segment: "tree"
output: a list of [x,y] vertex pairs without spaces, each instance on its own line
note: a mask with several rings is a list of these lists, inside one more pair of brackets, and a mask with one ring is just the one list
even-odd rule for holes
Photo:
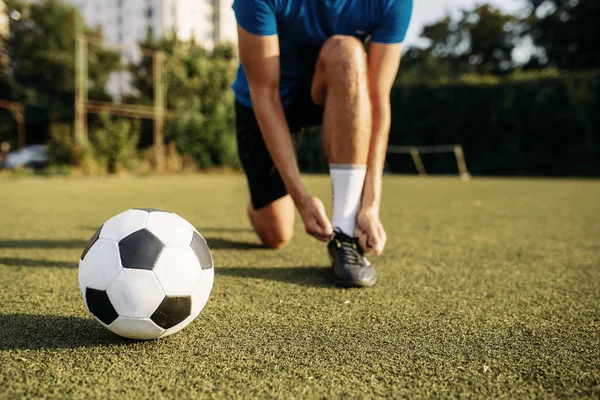
[[465,14],[464,23],[470,39],[469,64],[473,66],[474,71],[478,73],[483,73],[502,74],[511,69],[514,65],[512,53],[518,42],[520,30],[519,27],[519,20],[516,16],[503,13],[487,5],[484,5],[476,8],[474,12]]
[[449,77],[453,78],[467,73],[504,75],[514,67],[512,53],[519,41],[521,26],[519,19],[515,15],[505,14],[489,5],[481,5],[469,10],[462,10],[457,17],[448,15],[440,20],[424,27],[421,36],[429,41],[429,45],[423,49],[415,48],[411,49],[404,55],[402,73],[428,79],[435,77]]
[[[0,45],[7,53],[8,62],[0,71],[0,86],[9,88],[6,92],[2,91],[2,97],[25,103],[42,115],[51,116],[57,120],[71,120],[74,106],[75,74],[75,35],[76,25],[84,26],[82,18],[73,7],[68,6],[57,0],[46,0],[39,2],[29,2],[22,0],[7,0],[6,5],[10,13],[19,17],[10,19],[10,32],[8,37],[0,39]],[[106,92],[105,88],[111,73],[120,68],[120,55],[90,45],[89,52],[89,66],[90,98],[100,100],[109,100],[110,96]],[[85,28],[85,33],[100,36],[100,31]],[[41,125],[48,126],[47,121]],[[48,132],[43,132],[44,138]],[[32,119],[28,118],[30,124]]]
[[[182,42],[176,35],[158,40],[148,37],[139,45],[144,48],[164,51],[167,55],[166,66],[167,107],[175,111],[177,115],[167,124],[167,139],[175,142],[179,151],[192,156],[201,168],[225,165],[236,166],[234,102],[230,86],[235,74],[234,56],[235,52],[233,46],[226,44],[218,45],[210,52],[194,42]],[[152,105],[154,92],[153,67],[151,58],[142,57],[138,62],[130,66],[133,87],[137,93],[126,97],[124,101],[138,104]],[[147,124],[144,129],[148,132],[151,125]],[[147,132],[144,137],[151,136]]]
[[436,54],[429,48],[423,49],[416,47],[412,47],[407,50],[402,58],[402,63],[398,77],[398,81],[411,83],[412,82],[428,82],[444,80],[459,75],[456,64],[453,59]]
[[596,69],[600,67],[600,29],[597,24],[600,19],[600,2],[596,0],[529,0],[531,7],[531,14],[527,20],[529,27],[528,32],[539,51],[531,59],[528,67],[533,68],[538,67],[551,66],[567,70],[573,70]]

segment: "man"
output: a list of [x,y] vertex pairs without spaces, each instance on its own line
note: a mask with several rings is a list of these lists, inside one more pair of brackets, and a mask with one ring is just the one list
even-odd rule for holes
[[[376,284],[376,271],[364,256],[364,252],[379,255],[384,249],[387,237],[379,217],[382,177],[391,120],[390,91],[399,68],[401,47],[412,14],[412,0],[235,0],[233,6],[238,24],[239,47],[241,64],[233,87],[236,101],[238,151],[248,181],[251,197],[248,213],[250,221],[262,242],[267,248],[279,249],[291,241],[296,207],[301,217],[307,233],[328,244],[333,273],[337,283],[343,286],[367,287]],[[323,144],[330,166],[333,196],[333,214],[330,222],[320,199],[311,196],[302,183],[294,150],[292,135],[304,127],[323,124]],[[370,36],[368,52],[364,50],[364,42]]]

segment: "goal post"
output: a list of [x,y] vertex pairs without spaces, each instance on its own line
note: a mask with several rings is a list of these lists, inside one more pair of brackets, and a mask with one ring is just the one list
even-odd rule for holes
[[107,45],[102,38],[84,34],[81,26],[77,25],[76,29],[75,66],[76,76],[74,130],[74,136],[77,143],[83,145],[89,143],[87,121],[87,113],[99,114],[103,113],[125,117],[148,119],[154,121],[153,142],[153,148],[158,169],[162,170],[164,163],[164,132],[166,120],[174,116],[174,111],[167,109],[166,67],[167,55],[162,51],[143,48],[136,48],[142,55],[152,59],[153,77],[153,106],[148,106],[89,100],[88,95],[88,81],[89,77],[88,64],[88,48],[90,44],[123,54],[131,52],[132,48],[115,44]]
[[466,181],[471,180],[471,175],[468,170],[462,145],[458,144],[452,144],[450,145],[418,146],[389,146],[387,152],[389,154],[409,154],[420,176],[427,176],[428,174],[422,161],[421,156],[423,154],[430,154],[453,153],[457,163],[457,169],[461,180]]

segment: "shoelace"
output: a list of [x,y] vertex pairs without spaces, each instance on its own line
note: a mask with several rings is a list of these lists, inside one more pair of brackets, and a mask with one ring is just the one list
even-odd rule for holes
[[335,240],[336,244],[336,252],[340,260],[344,263],[348,263],[358,265],[362,265],[363,261],[357,244],[355,241],[341,240]]

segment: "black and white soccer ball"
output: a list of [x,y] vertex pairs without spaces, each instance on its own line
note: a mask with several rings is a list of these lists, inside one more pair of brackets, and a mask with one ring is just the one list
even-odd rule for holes
[[186,327],[197,317],[208,301],[214,281],[214,267],[210,250],[205,240],[189,222],[174,213],[152,209],[130,209],[111,218],[97,230],[82,253],[79,265],[79,286],[87,309],[103,326],[118,335],[133,339],[155,339],[173,334]]

